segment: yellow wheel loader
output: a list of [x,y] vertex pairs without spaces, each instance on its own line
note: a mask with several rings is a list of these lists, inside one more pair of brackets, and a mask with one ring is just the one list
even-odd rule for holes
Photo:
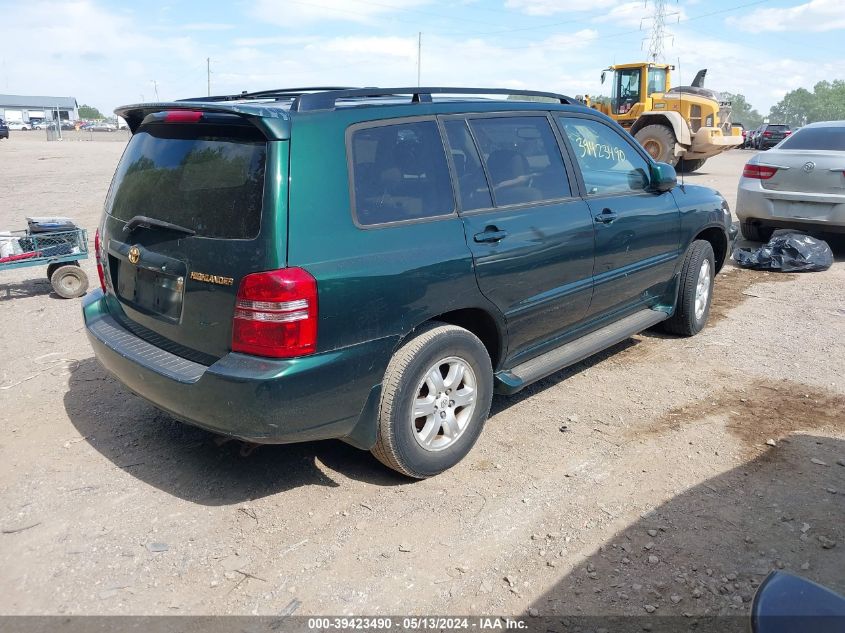
[[730,125],[730,103],[721,102],[717,93],[703,87],[706,70],[699,71],[691,86],[671,87],[670,72],[675,66],[644,62],[615,65],[602,72],[602,84],[610,71],[612,75],[611,97],[609,103],[592,104],[588,95],[585,99],[586,103],[608,115],[628,130],[656,160],[674,165],[679,172],[691,172],[701,167],[707,159],[743,143],[741,132]]

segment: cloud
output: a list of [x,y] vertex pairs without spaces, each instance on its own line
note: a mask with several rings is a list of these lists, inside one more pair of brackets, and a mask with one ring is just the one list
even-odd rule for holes
[[791,7],[780,7],[776,9],[758,9],[743,17],[731,16],[727,21],[728,25],[749,32],[756,33],[774,31],[805,31],[818,32],[845,29],[845,3],[841,0],[811,0],[808,2]]
[[343,37],[330,40],[325,43],[309,45],[309,49],[319,48],[321,51],[380,57],[387,56],[411,59],[416,59],[417,53],[417,38],[381,37]]
[[745,95],[753,107],[764,114],[788,92],[802,86],[810,89],[816,82],[841,76],[841,64],[821,61],[813,64],[786,56],[773,56],[749,44],[704,36],[692,31],[684,31],[682,23],[678,35],[667,48],[665,58],[673,64],[680,60],[682,66],[675,71],[673,77],[673,85],[688,84],[699,68],[709,68],[705,86],[719,91]]
[[300,0],[255,0],[250,9],[250,13],[264,22],[284,27],[297,26],[307,23],[324,23],[328,21],[366,23],[371,22],[375,19],[394,14],[426,4],[429,0],[392,0],[381,2],[374,0],[319,0],[315,2]]
[[590,46],[594,40],[598,38],[598,31],[594,29],[583,29],[579,31],[571,34],[560,34],[552,35],[544,40],[544,46],[549,46],[550,48],[568,52],[574,49],[580,49]]
[[[646,7],[641,0],[622,3],[614,6],[607,12],[595,19],[596,23],[608,22],[634,28],[642,28],[647,36],[652,24],[654,12],[651,6]],[[667,5],[665,16],[665,23],[668,28],[687,18],[683,8],[676,5]]]
[[[505,6],[531,16],[546,16],[563,13],[578,12],[586,12],[610,8],[619,4],[619,0],[592,0],[588,2],[581,0],[506,0]],[[643,5],[638,3],[641,8]]]
[[234,29],[234,25],[222,23],[198,22],[200,23],[192,23],[184,25],[180,27],[182,30],[195,31],[222,31]]
[[[92,0],[76,0],[71,2],[32,2],[25,11],[4,12],[3,36],[0,40],[0,59],[4,59],[4,92],[19,94],[64,95],[76,97],[80,103],[91,103],[106,113],[119,102],[138,101],[141,94],[152,96],[151,79],[158,80],[161,98],[175,97],[180,87],[178,73],[173,68],[188,68],[190,64],[204,64],[204,57],[190,37],[185,35],[149,34],[131,12],[115,12],[102,7]],[[37,41],[38,56],[27,54]]]

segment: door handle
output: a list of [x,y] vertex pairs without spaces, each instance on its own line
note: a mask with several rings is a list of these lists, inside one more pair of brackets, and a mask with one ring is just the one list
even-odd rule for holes
[[600,223],[609,224],[618,218],[618,215],[609,208],[604,208],[602,212],[594,217],[595,221]]
[[478,233],[473,236],[474,241],[478,243],[491,243],[499,242],[507,236],[507,231],[501,230],[494,226],[487,226],[483,232]]

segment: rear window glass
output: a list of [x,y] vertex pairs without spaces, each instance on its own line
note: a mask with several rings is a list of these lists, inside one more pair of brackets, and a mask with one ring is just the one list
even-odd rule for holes
[[257,129],[232,126],[221,128],[217,126],[161,124],[146,126],[133,136],[118,167],[107,202],[107,210],[113,217],[126,221],[136,216],[145,216],[179,225],[194,230],[199,237],[241,239],[257,237],[260,227],[266,157],[266,141]]
[[434,121],[418,121],[406,123],[363,128],[353,132],[351,139],[351,155],[355,209],[358,222],[362,225],[370,225],[448,215],[454,212],[454,202],[446,156],[437,125]]
[[783,141],[779,147],[780,149],[799,150],[822,150],[845,151],[845,126],[840,127],[819,127],[803,128],[794,133],[791,137]]
[[768,131],[779,132],[787,131],[790,128],[786,125],[768,125],[766,128]]

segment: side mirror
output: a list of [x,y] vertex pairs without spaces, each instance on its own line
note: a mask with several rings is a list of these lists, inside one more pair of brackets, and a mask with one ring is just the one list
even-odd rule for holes
[[601,76],[601,81],[602,85],[605,81],[606,77],[606,71],[602,71]]
[[832,590],[797,576],[777,571],[770,574],[760,586],[753,600],[751,610],[751,630],[755,633],[789,633],[797,631],[813,631],[813,633],[839,633],[845,615],[845,598],[836,594]]
[[652,165],[651,184],[651,189],[658,192],[665,192],[670,190],[677,186],[677,176],[674,167],[666,163],[659,162]]

